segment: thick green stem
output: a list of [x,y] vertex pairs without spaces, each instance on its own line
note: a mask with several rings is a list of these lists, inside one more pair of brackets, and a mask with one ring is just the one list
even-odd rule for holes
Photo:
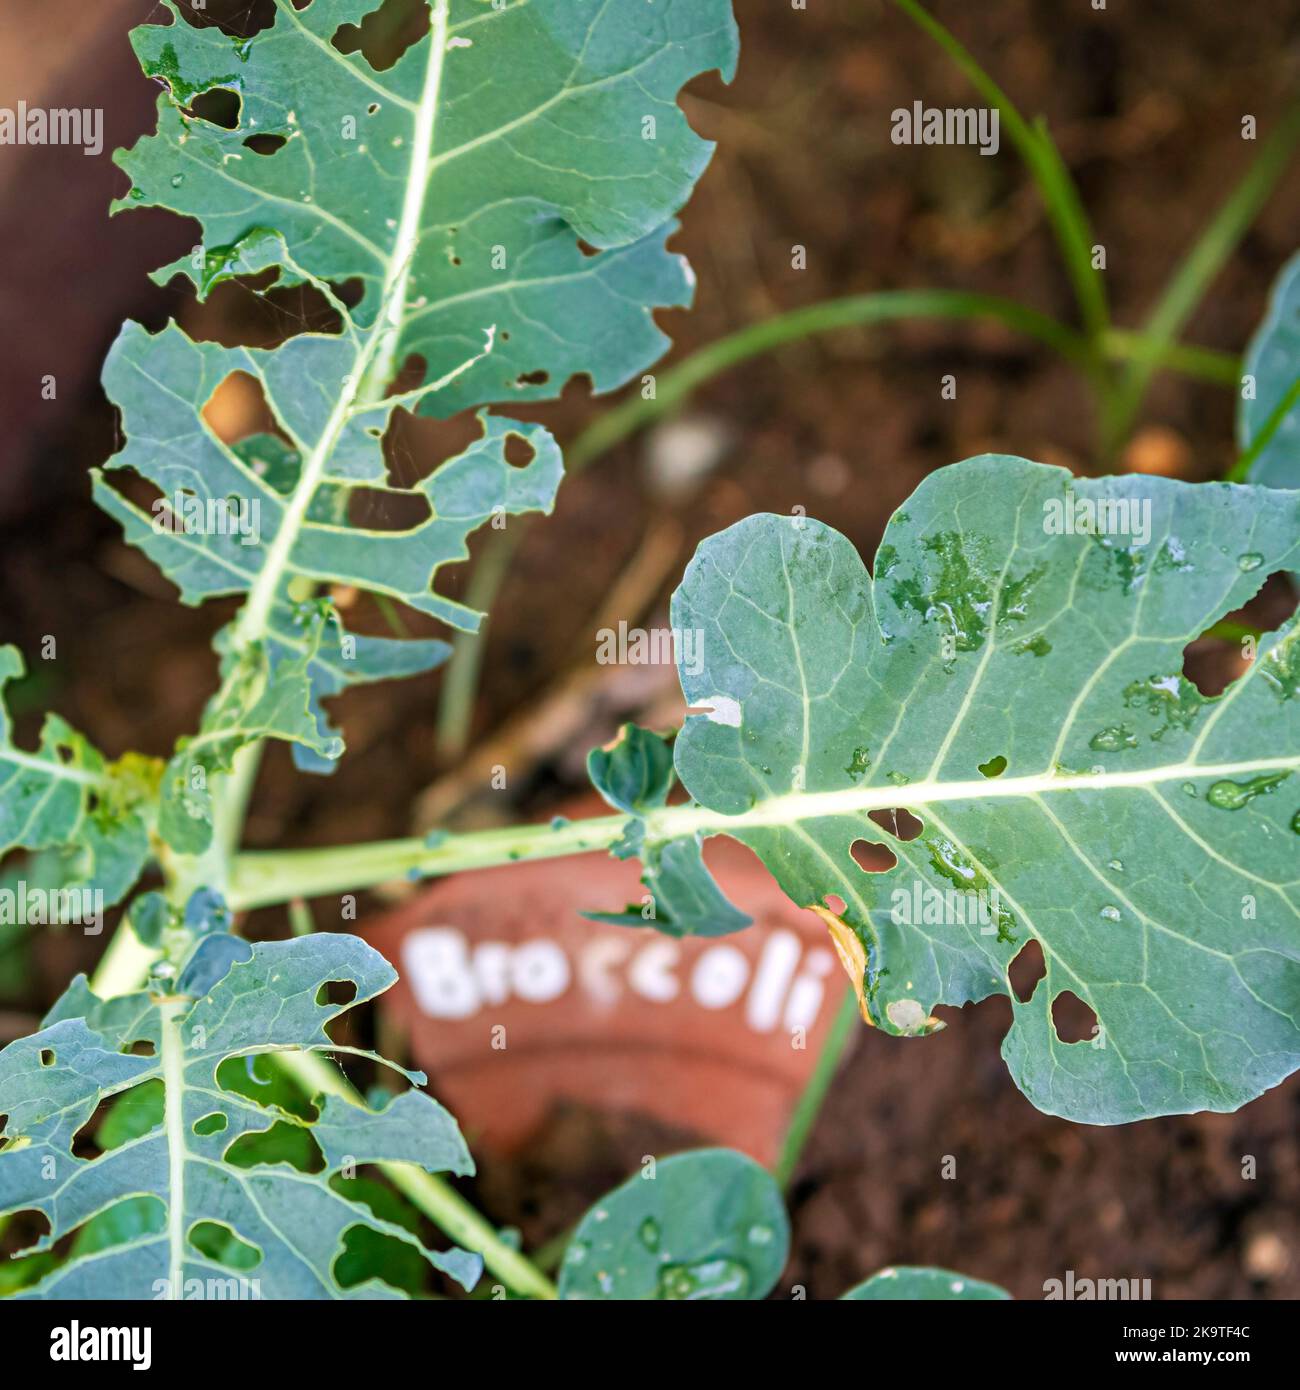
[[[417,838],[321,849],[248,853],[236,858],[231,881],[231,905],[243,909],[344,892],[406,877],[421,878],[527,860],[561,857],[614,847],[628,830],[630,817],[615,815],[572,822],[518,826],[447,837],[432,844]],[[965,801],[988,801],[1158,785],[1192,779],[1229,778],[1258,772],[1300,769],[1300,754],[1287,754],[1211,764],[1192,761],[1131,770],[1067,773],[1057,769],[1022,776],[960,781],[922,781],[909,784],[904,799],[909,808]],[[893,785],[871,785],[821,792],[794,791],[775,795],[734,816],[692,803],[664,807],[643,816],[645,843],[665,843],[695,835],[734,835],[749,830],[786,827],[829,817],[858,816],[897,805],[901,794]]]
[[253,852],[242,854],[235,860],[230,902],[237,911],[281,903],[291,899],[330,896],[407,877],[433,877],[467,869],[490,867],[518,861],[567,856],[595,850],[608,850],[622,837],[627,825],[626,816],[611,816],[557,825],[527,825],[451,836],[433,846],[418,838],[315,850]]

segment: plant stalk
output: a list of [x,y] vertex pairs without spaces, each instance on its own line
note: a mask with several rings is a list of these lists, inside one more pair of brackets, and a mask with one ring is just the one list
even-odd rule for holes
[[856,1037],[860,1019],[859,1005],[856,991],[850,988],[845,991],[817,1060],[814,1070],[800,1097],[792,1116],[780,1154],[773,1170],[774,1175],[783,1189],[788,1188],[793,1178],[800,1157],[814,1127],[835,1074],[852,1040]]
[[[423,878],[526,860],[539,860],[610,849],[625,836],[631,817],[613,815],[576,821],[516,826],[445,837],[433,843],[417,838],[317,849],[247,853],[236,857],[231,878],[231,905],[240,910],[371,887],[403,877]],[[1074,791],[1093,793],[1118,788],[1147,787],[1190,779],[1235,778],[1259,772],[1300,770],[1300,752],[1217,764],[1186,762],[1141,769],[1078,773],[1054,770],[1015,777],[958,781],[919,781],[908,785],[903,796],[895,785],[854,786],[833,791],[781,793],[759,802],[747,811],[730,815],[695,803],[667,806],[644,815],[644,842],[661,844],[695,835],[739,835],[748,830],[786,827],[825,817],[858,816],[904,803],[910,808],[956,802],[1039,797]]]

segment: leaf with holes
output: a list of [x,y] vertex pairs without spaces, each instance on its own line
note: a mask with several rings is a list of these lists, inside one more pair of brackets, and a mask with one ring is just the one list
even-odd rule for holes
[[[426,669],[444,659],[447,644],[354,636],[344,631],[332,609],[295,603],[294,594],[315,584],[341,583],[391,598],[458,627],[474,630],[481,615],[433,591],[432,583],[443,566],[466,558],[468,535],[492,518],[551,508],[562,470],[558,449],[545,428],[482,415],[480,439],[409,490],[388,485],[381,441],[401,396],[372,401],[349,398],[343,384],[362,375],[378,339],[358,329],[337,299],[345,330],[339,335],[304,333],[269,351],[195,342],[174,324],[153,335],[135,323],[125,325],[105,364],[104,387],[121,412],[126,443],[106,464],[107,471],[128,471],[149,482],[159,495],[147,508],[95,474],[95,498],[176,584],[188,604],[235,593],[247,596],[240,616],[217,641],[223,657],[221,687],[210,702],[197,735],[180,743],[166,775],[160,829],[174,849],[199,854],[211,839],[210,774],[228,770],[239,748],[266,736],[289,740],[310,770],[326,770],[342,751],[342,739],[329,726],[319,702],[348,685]],[[201,411],[220,383],[241,372],[258,383],[290,450],[268,451],[264,435],[252,449],[226,445],[211,431]],[[388,531],[348,523],[349,507],[358,491],[408,499],[423,505],[425,517],[405,530]],[[245,252],[253,265],[284,268],[287,254],[279,236],[257,235]],[[507,456],[513,440],[532,455],[520,465]]]
[[560,1273],[560,1296],[567,1299],[734,1301],[761,1299],[773,1288],[788,1256],[789,1228],[780,1189],[773,1176],[748,1156],[728,1149],[705,1149],[650,1161],[643,1170],[597,1203],[580,1222],[567,1247]]
[[[317,1100],[314,1116],[304,1118],[222,1084],[217,1071],[225,1062],[299,1050],[357,1052],[331,1043],[325,1027],[349,1008],[389,988],[396,975],[377,953],[355,937],[328,935],[251,946],[221,935],[204,937],[171,994],[142,993],[101,1002],[77,980],[37,1033],[0,1050],[0,1113],[7,1116],[0,1149],[0,1216],[32,1210],[50,1225],[35,1254],[96,1222],[97,1236],[20,1296],[84,1299],[165,1297],[378,1298],[398,1296],[378,1279],[345,1289],[336,1275],[349,1233],[357,1227],[394,1238],[469,1289],[477,1280],[481,1261],[463,1250],[431,1251],[404,1226],[381,1218],[348,1195],[346,1183],[358,1166],[388,1161],[410,1162],[430,1172],[473,1173],[473,1163],[453,1118],[425,1093],[410,1089],[379,1108],[360,1108],[331,1095]],[[105,1101],[139,1096],[141,1103],[94,1158],[79,1157],[73,1145]],[[249,1159],[248,1153],[276,1125],[300,1131],[314,1164]],[[325,1003],[326,986],[340,982],[355,987],[348,1005]]]
[[1237,425],[1238,443],[1244,454],[1250,454],[1249,478],[1253,482],[1279,488],[1300,488],[1300,255],[1286,264],[1273,288],[1267,314],[1247,350],[1242,368],[1246,383],[1239,405]]
[[[27,916],[16,904],[28,886],[38,889],[46,903],[52,894],[65,895],[63,907],[43,919],[92,925],[103,908],[119,901],[136,881],[148,853],[148,833],[160,771],[154,760],[132,754],[111,765],[87,740],[57,716],[47,715],[36,751],[28,752],[15,745],[3,690],[7,683],[23,676],[22,658],[14,647],[0,647],[0,857],[16,850],[45,851],[38,866],[29,861],[10,890],[15,896],[15,914],[4,925]],[[82,894],[101,895],[89,900],[89,914],[82,910]]]
[[[754,516],[702,544],[673,600],[673,629],[694,632],[703,661],[679,672],[692,714],[676,740],[675,767],[699,809],[651,814],[656,829],[730,834],[756,850],[789,896],[827,920],[870,1022],[893,1034],[920,1035],[938,1026],[931,1009],[1011,992],[1008,967],[1029,941],[1040,942],[1047,973],[1028,1002],[1016,999],[1003,1053],[1017,1083],[1040,1109],[1095,1124],[1244,1104],[1300,1066],[1300,631],[1295,617],[1261,643],[1256,661],[1220,698],[1206,698],[1182,673],[1184,646],[1254,594],[1268,575],[1300,561],[1300,494],[1224,484],[1194,486],[1146,477],[1085,479],[1016,458],[986,455],[932,474],[889,523],[871,577],[849,541],[813,519]],[[1094,1011],[1097,1028],[1084,1041],[1062,1042],[1053,1023],[1053,1003],[1069,992]],[[897,861],[887,872],[863,873],[852,853],[860,841],[883,843]],[[889,831],[893,807],[920,818],[919,837]]]
[[[279,229],[306,275],[362,285],[357,324],[386,327],[374,371],[384,378],[411,356],[422,359],[428,378],[439,379],[475,353],[489,324],[499,330],[497,350],[419,408],[442,416],[479,403],[555,398],[572,375],[587,373],[599,391],[615,388],[648,367],[668,347],[651,310],[688,304],[693,282],[685,262],[664,250],[671,222],[705,167],[712,147],[693,133],[676,101],[683,83],[714,68],[730,79],[738,47],[730,0],[648,5],[644,0],[561,0],[501,6],[482,0],[432,0],[430,29],[385,70],[339,44],[378,0],[276,0],[272,25],[247,41],[188,25],[168,0],[172,23],[141,25],[132,36],[142,67],[162,82],[157,131],[117,157],[133,186],[117,207],[161,206],[197,219],[203,229],[204,252],[163,272],[186,271],[202,289],[227,272],[233,249],[258,226]],[[237,122],[230,129],[196,114],[195,100],[219,88],[238,96]]]

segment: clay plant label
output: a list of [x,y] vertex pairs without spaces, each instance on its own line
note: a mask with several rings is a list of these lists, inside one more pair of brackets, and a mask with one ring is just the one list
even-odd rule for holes
[[710,866],[728,897],[756,919],[752,929],[724,938],[672,938],[661,933],[593,922],[581,914],[599,902],[635,901],[640,890],[637,864],[600,855],[509,866],[437,881],[394,911],[368,924],[363,934],[397,969],[400,979],[382,1002],[388,1021],[407,1037],[413,1059],[482,1147],[508,1150],[521,1146],[561,1101],[652,1117],[770,1163],[776,1156],[793,1105],[810,1073],[845,987],[824,925],[814,914],[794,908],[746,852],[720,840],[710,847]]

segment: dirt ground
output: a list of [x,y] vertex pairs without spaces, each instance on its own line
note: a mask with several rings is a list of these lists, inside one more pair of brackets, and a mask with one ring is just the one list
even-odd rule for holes
[[[1035,1298],[1048,1277],[1151,1278],[1156,1297],[1300,1297],[1300,1085],[1293,1079],[1236,1115],[1169,1118],[1110,1130],[1076,1126],[1036,1113],[1014,1088],[997,1053],[1011,1011],[999,999],[956,1013],[938,1037],[912,1043],[864,1034],[833,1088],[792,1189],[793,1257],[784,1281],[828,1298],[888,1262],[945,1264]],[[898,106],[968,104],[963,78],[884,0],[812,0],[808,7],[737,0],[744,49],[735,86],[701,78],[684,102],[693,124],[720,145],[675,242],[696,267],[696,308],[662,315],[676,361],[732,329],[827,296],[939,285],[1008,295],[1068,319],[1072,302],[1038,198],[1004,137],[1000,155],[891,145],[889,113]],[[840,332],[785,348],[711,381],[690,402],[689,417],[722,442],[720,463],[686,504],[668,502],[647,475],[647,440],[624,443],[564,487],[557,515],[530,531],[490,622],[475,733],[487,735],[590,652],[591,618],[657,519],[677,523],[676,558],[647,608],[662,602],[697,540],[751,512],[804,506],[872,554],[887,517],[931,469],[991,448],[1083,469],[1093,466],[1093,420],[1083,381],[1044,349],[997,328],[930,323]],[[90,501],[86,472],[114,447],[115,421],[95,382],[99,361],[124,313],[157,325],[169,311],[213,331],[246,315],[233,290],[203,316],[141,273],[193,244],[192,230],[154,213],[107,220],[103,205],[126,181],[106,164],[41,175],[39,198],[9,149],[0,162],[0,247],[7,267],[0,380],[17,394],[38,362],[52,361],[67,389],[39,416],[16,398],[0,492],[0,637],[31,653],[56,633],[60,656],[19,691],[20,735],[31,737],[35,710],[51,705],[113,755],[135,745],[158,755],[194,724],[214,676],[210,639],[228,612],[187,610]],[[1299,86],[1300,34],[1290,0],[1254,0],[1248,11],[1211,0],[1156,0],[1095,10],[1084,0],[936,0],[932,10],[959,33],[1024,111],[1046,115],[1107,250],[1107,281],[1117,322],[1138,325],[1169,272],[1259,148],[1240,137],[1244,115],[1267,133]],[[351,693],[337,708],[351,752],[332,779],[297,777],[278,749],[268,760],[247,832],[253,846],[326,844],[409,833],[416,799],[443,771],[434,752],[438,675]],[[487,1164],[475,1193],[496,1221],[520,1226],[530,1242],[558,1234],[643,1154],[687,1141],[636,1121],[565,1111],[520,1164]],[[1238,352],[1261,317],[1270,280],[1297,245],[1300,165],[1293,167],[1187,327],[1186,340]],[[1156,465],[1190,480],[1219,476],[1232,459],[1232,392],[1162,374],[1120,465]],[[133,70],[124,30],[151,6],[119,0],[99,30],[41,79],[50,92],[100,91],[111,138],[130,140],[150,123],[151,86]],[[52,937],[34,943],[29,981],[2,1007],[35,1014],[99,947]],[[576,790],[576,759],[556,754],[529,768],[510,814],[538,814]],[[534,411],[568,441],[603,408],[574,382],[557,405]],[[73,0],[49,0],[30,17],[33,65],[66,18]],[[9,37],[5,73],[22,73],[23,30]],[[37,347],[13,322],[41,313]],[[939,398],[944,373],[958,375],[957,400]],[[284,923],[267,913],[252,928],[278,934]],[[806,247],[807,269],[792,269],[793,246]]]

